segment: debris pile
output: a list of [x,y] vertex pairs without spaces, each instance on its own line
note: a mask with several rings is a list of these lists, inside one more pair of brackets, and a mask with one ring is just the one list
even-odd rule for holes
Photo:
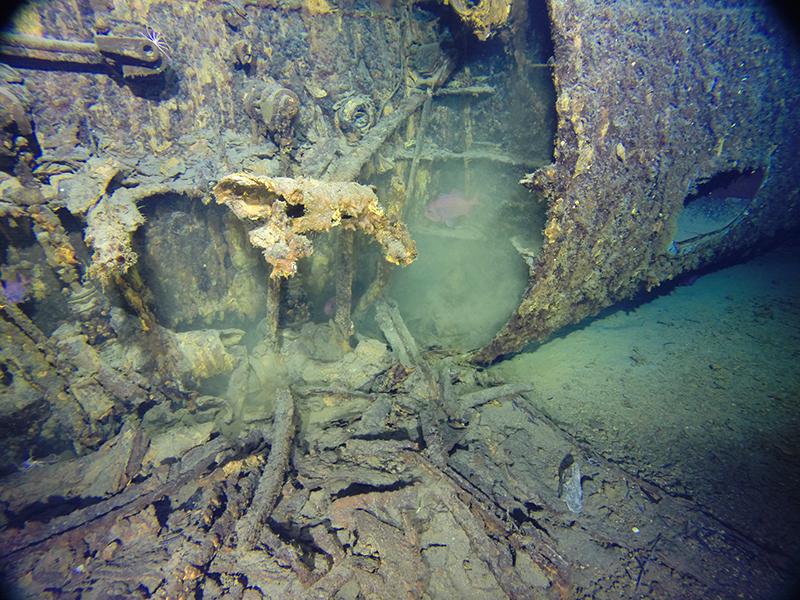
[[[275,401],[271,427],[263,420],[235,438],[218,435],[202,415],[217,409],[204,399],[172,413],[172,402],[159,402],[162,418],[187,420],[188,425],[152,432],[153,420],[128,424],[94,453],[57,463],[33,453],[0,486],[0,506],[5,524],[0,540],[4,577],[14,593],[171,598],[321,598],[371,596],[389,599],[449,598],[455,588],[470,598],[477,590],[491,598],[572,597],[579,591],[595,596],[613,589],[626,596],[655,593],[691,598],[726,597],[734,590],[751,593],[753,587],[725,567],[731,554],[750,556],[750,572],[774,577],[774,566],[745,537],[713,535],[726,528],[706,510],[625,472],[567,434],[536,409],[530,385],[495,385],[480,372],[447,359],[434,366],[421,357],[395,311],[384,306],[381,330],[399,332],[393,339],[394,366],[358,390],[310,386],[281,387],[261,399]],[[557,492],[565,455],[585,468],[583,505],[579,515]],[[692,549],[692,561],[686,561],[686,544]],[[598,565],[590,569],[571,568],[579,564]],[[712,535],[715,545],[701,542]]]

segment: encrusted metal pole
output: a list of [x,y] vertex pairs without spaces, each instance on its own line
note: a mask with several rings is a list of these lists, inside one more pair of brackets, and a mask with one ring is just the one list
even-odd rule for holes
[[352,294],[353,268],[354,257],[353,253],[354,237],[354,230],[344,229],[340,233],[338,243],[339,248],[336,275],[336,309],[334,321],[341,336],[346,342],[353,333],[354,329],[351,316]]
[[354,311],[357,319],[361,317],[363,314],[375,301],[384,296],[389,287],[394,267],[394,265],[385,260],[379,260],[377,264],[377,270],[375,278],[365,294],[359,300]]
[[424,143],[425,137],[432,99],[432,88],[428,88],[420,119],[417,135],[415,142],[415,152],[413,157],[406,189],[405,199],[403,205],[408,216],[408,203],[412,198],[415,185],[416,176]]
[[236,530],[239,552],[250,551],[257,543],[259,536],[277,501],[280,490],[283,485],[289,462],[295,431],[295,401],[289,390],[279,390],[276,397],[276,405],[271,437],[272,443],[265,467],[252,503],[243,518],[237,523]]
[[283,278],[279,277],[269,278],[267,285],[267,331],[266,341],[276,352],[278,349],[278,333],[280,306],[280,295],[281,283]]

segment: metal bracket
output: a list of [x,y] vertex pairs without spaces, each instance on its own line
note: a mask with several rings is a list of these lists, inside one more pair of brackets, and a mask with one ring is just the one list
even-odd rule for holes
[[167,67],[166,58],[156,43],[145,37],[130,37],[99,35],[95,37],[93,42],[80,42],[47,38],[38,36],[17,34],[7,34],[0,37],[0,62],[4,55],[20,57],[36,60],[43,60],[84,65],[91,64],[100,65],[107,64],[120,70],[124,79],[138,79],[155,76],[164,72]]

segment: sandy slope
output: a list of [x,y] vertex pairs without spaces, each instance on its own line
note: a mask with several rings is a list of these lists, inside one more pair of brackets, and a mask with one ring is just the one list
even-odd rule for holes
[[537,388],[535,404],[565,429],[629,471],[666,488],[672,494],[691,498],[728,526],[730,532],[750,539],[782,561],[797,551],[800,541],[800,244],[781,246],[749,261],[704,275],[691,285],[679,286],[635,303],[610,310],[492,368],[507,381],[533,381]]

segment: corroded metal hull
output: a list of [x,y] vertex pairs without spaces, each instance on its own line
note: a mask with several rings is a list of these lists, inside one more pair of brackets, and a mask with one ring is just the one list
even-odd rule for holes
[[[796,117],[800,91],[794,82],[800,72],[794,38],[769,7],[752,1],[716,5],[688,1],[682,8],[643,2],[585,2],[578,0],[550,0],[550,11],[555,51],[555,75],[559,120],[554,163],[528,176],[523,183],[546,194],[549,204],[544,243],[529,285],[516,312],[492,342],[473,355],[473,362],[490,363],[521,348],[527,341],[542,340],[564,325],[571,324],[643,289],[651,289],[685,271],[713,263],[734,252],[740,252],[800,222]],[[740,198],[739,209],[693,237],[679,231],[680,220],[699,207],[693,202],[704,182],[726,182],[758,171],[764,182],[751,198]],[[707,220],[709,209],[695,217]]]

